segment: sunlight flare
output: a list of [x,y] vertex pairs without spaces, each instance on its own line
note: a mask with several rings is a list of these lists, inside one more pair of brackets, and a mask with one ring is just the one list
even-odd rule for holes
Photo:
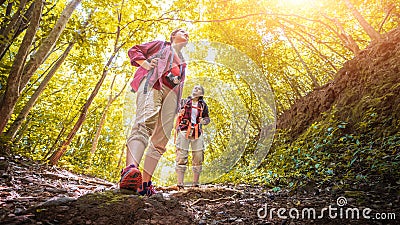
[[280,3],[286,8],[307,8],[313,5],[317,1],[315,0],[285,0]]

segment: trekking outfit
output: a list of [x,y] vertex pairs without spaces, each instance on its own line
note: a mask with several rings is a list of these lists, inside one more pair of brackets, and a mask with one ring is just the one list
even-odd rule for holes
[[[191,97],[188,97],[181,106],[180,114],[177,121],[178,125],[177,131],[176,150],[176,170],[178,187],[183,189],[184,174],[187,168],[189,147],[191,146],[192,150],[192,165],[194,177],[193,186],[198,186],[199,178],[202,169],[202,165],[204,158],[204,139],[202,133],[202,125],[207,125],[210,121],[208,107],[203,98],[200,96],[197,103],[193,102]],[[200,123],[201,120],[205,122]]]
[[[128,54],[130,58],[131,65],[138,67],[131,83],[132,91],[136,93],[137,97],[136,102],[136,118],[130,136],[127,141],[128,150],[132,156],[136,164],[139,165],[150,139],[150,145],[146,153],[145,162],[154,165],[152,171],[146,171],[150,175],[154,173],[155,166],[164,152],[173,127],[173,123],[178,107],[178,103],[181,96],[185,75],[186,64],[180,52],[175,53],[170,42],[158,41],[154,41],[145,44],[137,45],[128,50]],[[139,171],[135,166],[131,165],[129,171],[122,170],[121,177],[120,188],[129,189],[134,189],[132,184],[137,182],[126,182],[123,180],[137,179]],[[139,65],[136,61],[141,60],[150,60],[155,57],[159,58],[156,66],[149,71]],[[151,181],[140,186],[138,191],[143,194],[150,195],[154,192]],[[175,86],[168,78],[168,76],[175,76],[180,77],[180,83]]]

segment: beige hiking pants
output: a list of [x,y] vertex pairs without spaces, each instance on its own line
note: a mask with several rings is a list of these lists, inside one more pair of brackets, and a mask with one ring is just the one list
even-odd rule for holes
[[199,174],[202,170],[202,165],[204,158],[204,148],[205,150],[203,134],[197,139],[186,139],[186,131],[181,131],[178,135],[176,143],[176,171],[179,173],[184,173],[187,168],[189,146],[192,150],[192,162],[193,172]]
[[127,141],[128,153],[130,156],[127,155],[127,162],[131,156],[135,163],[139,164],[143,156],[146,147],[151,136],[149,149],[147,150],[146,155],[158,161],[163,153],[166,151],[165,146],[166,146],[171,135],[171,132],[173,128],[174,118],[176,114],[177,101],[177,97],[176,93],[164,85],[161,90],[156,90],[150,87],[149,86],[146,94],[143,93],[144,85],[146,79],[143,79],[136,94],[137,94],[137,99],[136,118],[130,136]]

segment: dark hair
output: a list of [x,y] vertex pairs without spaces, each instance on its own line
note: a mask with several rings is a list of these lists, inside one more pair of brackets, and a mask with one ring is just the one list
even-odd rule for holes
[[181,28],[179,28],[173,31],[172,32],[170,36],[170,41],[172,44],[173,40],[172,41],[173,37],[173,35],[174,37],[176,33],[182,30],[185,30]]

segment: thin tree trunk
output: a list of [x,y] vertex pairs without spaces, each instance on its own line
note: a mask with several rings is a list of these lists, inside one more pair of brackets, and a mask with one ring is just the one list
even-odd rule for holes
[[[294,29],[281,23],[279,23],[280,25],[285,27],[285,29],[288,29],[295,34],[301,38],[304,42],[308,44],[307,47],[312,51],[317,52],[321,59],[322,59],[332,67],[335,71],[335,72],[339,71],[337,69],[330,60],[309,41],[302,35]],[[303,31],[306,35],[310,35],[309,34]]]
[[125,154],[126,147],[125,144],[122,148],[122,150],[118,161],[117,168],[118,169],[119,169],[124,166],[122,166],[122,161],[123,157]]
[[76,42],[71,42],[57,61],[48,73],[34,93],[29,100],[25,105],[6,133],[6,136],[10,137],[12,141],[13,140],[18,130],[32,108],[35,104],[40,95],[43,91],[51,79],[58,69],[63,63],[64,62],[75,43]]
[[302,58],[296,47],[295,47],[293,43],[289,37],[285,35],[286,36],[288,40],[295,52],[303,66],[306,70],[308,75],[312,81],[313,87],[316,88],[320,86],[317,81],[316,77],[314,76],[309,68]]
[[12,8],[14,4],[14,2],[10,2],[7,4],[5,16],[8,17],[9,17],[12,11]]
[[[70,114],[71,114],[72,110],[72,108],[71,107],[67,114],[66,113],[64,121],[61,122],[62,126],[62,128],[54,142],[52,146],[43,158],[44,159],[48,159],[48,156],[53,153],[54,149],[58,148],[60,146],[59,143],[60,142],[62,141],[61,138],[65,133],[68,127],[73,123],[75,119],[79,114],[79,112],[74,115],[70,121],[67,121]],[[80,93],[79,92],[76,96],[76,97],[73,102],[74,105],[78,100],[78,97]],[[65,122],[66,121],[68,122]]]
[[49,160],[52,165],[55,165],[66,151],[68,146],[69,146],[77,132],[85,120],[87,115],[88,110],[90,106],[97,94],[107,75],[109,70],[109,67],[113,61],[116,55],[115,51],[109,59],[103,70],[103,72],[101,77],[88,99],[84,105],[81,110],[81,113],[77,121],[65,140],[57,151],[53,153]]
[[[28,128],[30,122],[32,118],[30,118],[25,122],[24,126],[21,126],[23,127],[19,129],[20,133],[23,134]],[[14,138],[13,142],[14,144],[16,143],[20,143],[18,142],[22,139],[23,135],[19,135],[19,136],[16,137],[18,138]]]
[[101,133],[102,128],[105,122],[106,116],[108,112],[109,107],[110,107],[114,100],[112,96],[112,91],[116,76],[114,76],[112,83],[110,87],[110,94],[106,105],[102,113],[102,114],[97,130],[93,140],[91,149],[90,154],[91,152],[91,158],[93,158],[93,157],[98,145],[98,141]]
[[117,95],[113,97],[112,94],[113,94],[112,91],[116,76],[114,76],[112,83],[110,87],[110,92],[111,92],[107,103],[104,109],[95,135],[94,138],[91,149],[91,157],[93,157],[97,148],[100,135],[105,122],[108,111],[110,107],[113,103],[121,94],[126,87],[127,84],[124,85],[124,86]]
[[92,146],[90,151],[91,155],[91,157],[92,159],[94,155],[98,145],[99,139],[101,132],[102,129],[105,123],[107,112],[108,114],[108,110],[112,103],[111,99],[110,97],[102,113],[102,115],[96,131],[95,137],[94,135]]
[[389,6],[391,7],[388,9],[385,17],[381,23],[379,28],[378,30],[379,34],[382,30],[385,23],[390,16],[391,13],[393,9],[395,9],[396,6],[393,4]]
[[[33,2],[21,17],[21,15],[17,18],[17,14],[12,16],[16,18],[18,19],[14,20],[12,19],[10,23],[6,26],[5,24],[1,30],[2,40],[0,43],[0,60],[2,59],[12,44],[17,38],[20,34],[28,28],[30,20],[31,20],[34,6]],[[20,13],[22,12],[18,12],[16,14]],[[30,0],[27,2],[32,1]]]
[[51,153],[57,146],[59,142],[59,141],[64,134],[66,130],[65,126],[63,124],[62,128],[54,142],[52,146],[47,152],[45,156],[44,155],[43,159],[47,159],[47,158]]
[[289,85],[295,94],[296,98],[296,99],[300,99],[302,96],[298,87],[294,84],[293,79],[289,78],[284,71],[283,74],[282,73],[284,79]]
[[[27,44],[22,43],[20,48],[21,52],[21,56],[16,56],[7,84],[7,89],[0,106],[0,114],[4,115],[6,116],[0,118],[0,133],[3,133],[5,127],[12,113],[22,91],[34,73],[43,62],[48,52],[52,49],[65,27],[69,19],[76,7],[80,2],[82,0],[74,0],[68,4],[61,14],[54,27],[47,38],[46,38],[32,58],[22,70],[22,68],[25,63],[26,57],[33,40],[36,30],[39,25],[40,18],[43,4],[43,0],[36,0],[34,12],[35,16],[31,23],[37,26],[30,26],[30,32],[27,31],[28,37]],[[38,10],[40,15],[37,16]]]
[[20,84],[22,79],[22,71],[30,48],[33,42],[35,35],[40,23],[43,6],[43,0],[35,0],[35,5],[32,20],[27,30],[14,61],[7,81],[7,85],[6,90],[0,102],[0,115],[2,115],[0,118],[0,134],[2,134],[13,111],[16,103],[19,97],[21,92],[20,88]]
[[377,40],[381,39],[381,35],[369,24],[349,0],[343,0],[347,7],[348,8],[349,8],[353,15],[358,21],[368,35],[371,39],[372,40]]
[[[121,29],[119,25],[117,27],[116,37],[114,45],[114,50],[111,56],[105,66],[104,66],[102,75],[88,99],[82,108],[81,113],[77,121],[65,140],[59,149],[50,156],[49,161],[54,166],[64,154],[72,141],[78,130],[86,119],[87,113],[90,106],[96,96],[106,77],[109,71],[110,66],[119,51],[127,42],[124,42],[118,46],[120,35]],[[119,24],[120,24],[121,20],[121,14],[119,12],[118,17]],[[123,7],[123,4],[120,6]]]
[[337,19],[332,19],[332,20],[337,26],[340,32],[337,33],[337,35],[347,48],[349,49],[357,56],[360,52],[361,51],[358,45],[351,35],[347,34],[342,25]]
[[14,36],[13,34],[18,28],[19,21],[23,20],[22,19],[21,13],[23,10],[27,2],[27,0],[21,0],[19,6],[17,10],[12,17],[10,21],[6,26],[6,24],[2,24],[2,28],[0,28],[0,56],[3,56],[10,42],[10,37]]
[[37,51],[33,56],[31,60],[26,65],[23,72],[23,79],[21,80],[20,91],[24,88],[34,73],[44,61],[46,57],[56,43],[64,29],[68,21],[75,9],[79,4],[82,0],[73,0],[66,6],[60,16],[55,25],[51,31],[49,35],[43,42]]

